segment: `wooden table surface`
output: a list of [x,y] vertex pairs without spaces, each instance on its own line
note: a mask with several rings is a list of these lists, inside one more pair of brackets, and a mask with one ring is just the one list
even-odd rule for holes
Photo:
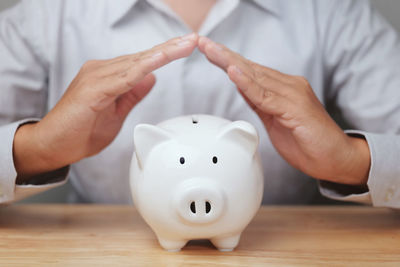
[[103,265],[125,266],[226,266],[306,265],[348,265],[375,266],[379,264],[400,266],[400,212],[382,208],[342,206],[313,207],[295,206],[264,206],[246,229],[236,250],[232,252],[220,252],[213,247],[209,241],[192,241],[180,252],[166,252],[159,246],[152,231],[144,222],[133,206],[91,205],[39,205],[13,205],[0,208],[0,266],[40,266],[49,265],[74,266]]

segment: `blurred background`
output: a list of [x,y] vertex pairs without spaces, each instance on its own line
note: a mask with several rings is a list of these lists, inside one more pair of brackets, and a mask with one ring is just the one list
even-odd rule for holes
[[[400,16],[398,15],[400,10],[400,0],[371,0],[373,6],[380,11],[380,12],[400,33]],[[22,201],[21,202],[30,203],[34,203],[59,202],[66,202],[68,191],[71,190],[71,186],[68,182],[66,185],[50,190]],[[20,1],[18,0],[0,0],[0,11],[1,11],[14,5]]]

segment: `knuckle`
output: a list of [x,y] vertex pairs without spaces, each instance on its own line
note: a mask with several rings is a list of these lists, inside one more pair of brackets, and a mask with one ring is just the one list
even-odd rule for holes
[[261,74],[259,73],[257,78],[260,84],[265,85],[269,83],[270,83],[270,78],[264,74]]
[[252,78],[253,83],[255,83],[254,80],[257,80],[260,74],[253,68],[247,65],[246,64],[245,68],[247,71],[248,75],[250,78],[251,80]]
[[85,70],[91,69],[92,67],[97,65],[99,61],[97,60],[89,60],[87,61],[82,65],[82,69]]
[[268,90],[264,90],[262,100],[262,106],[270,104],[270,103],[274,101],[273,100],[274,97],[272,92]]
[[171,39],[170,39],[163,43],[155,46],[154,45],[153,50],[163,49],[163,48],[177,45],[181,40],[182,42],[182,38],[180,37],[176,37]]
[[296,76],[294,77],[296,81],[302,85],[302,87],[309,87],[309,81],[303,76]]
[[158,56],[157,57],[157,63],[160,63],[161,61],[161,63],[170,61],[170,57],[169,56],[165,51],[161,50],[157,52]]
[[144,74],[148,74],[154,68],[158,66],[160,61],[156,59],[150,61],[146,59],[144,59],[137,63],[137,69],[135,65],[135,69],[139,72],[137,73]]
[[258,85],[255,80],[251,77],[248,77],[248,81],[247,83],[249,88],[251,88],[253,90],[257,90],[258,86]]
[[255,104],[258,108],[262,109],[263,107],[268,106],[272,101],[273,103],[273,93],[271,91],[267,90],[263,90],[261,91],[261,95],[258,99]]
[[169,44],[167,45],[171,44],[175,44],[181,40],[182,40],[182,37],[178,37],[180,36],[172,38],[168,40],[163,44]]
[[119,84],[123,86],[124,85],[128,87],[133,87],[134,85],[134,83],[132,81],[132,76],[133,74],[131,69],[127,69],[117,74],[116,77],[115,85]]
[[125,79],[128,75],[128,71],[124,71],[120,73],[119,72],[118,77],[123,79],[124,77]]
[[271,106],[274,102],[274,95],[271,91],[267,90],[264,90],[263,96],[262,99],[260,106],[260,108],[263,108]]
[[135,86],[135,82],[133,82],[133,81],[129,79],[125,79],[125,83],[126,87],[131,88],[133,88]]
[[125,87],[132,88],[137,84],[137,81],[140,76],[145,76],[144,71],[139,68],[138,70],[134,71],[126,71],[120,74],[121,83],[125,85]]
[[264,74],[263,72],[256,68],[251,68],[252,72],[254,78],[260,81],[261,81],[265,79]]
[[134,67],[134,75],[133,75],[135,79],[139,77],[145,77],[151,70],[151,68],[147,65],[142,62],[140,63],[139,63],[137,67]]
[[137,55],[132,56],[131,61],[130,59],[131,63],[136,64],[139,60],[139,59],[143,57],[143,54],[142,53]]
[[250,67],[256,71],[258,73],[264,73],[264,69],[266,68],[258,64],[247,59],[246,58],[246,62],[249,66]]

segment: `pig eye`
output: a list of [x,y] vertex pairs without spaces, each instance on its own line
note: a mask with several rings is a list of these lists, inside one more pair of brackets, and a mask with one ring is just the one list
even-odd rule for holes
[[216,156],[215,155],[212,159],[212,161],[215,165],[216,164],[218,160]]
[[183,164],[185,163],[185,158],[184,157],[180,157],[180,163]]

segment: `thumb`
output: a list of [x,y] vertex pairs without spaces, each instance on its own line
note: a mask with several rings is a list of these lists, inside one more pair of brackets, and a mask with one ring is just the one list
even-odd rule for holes
[[267,114],[261,110],[257,108],[257,107],[243,92],[239,87],[238,90],[244,99],[250,107],[250,108],[254,110],[259,117],[263,122],[267,130],[269,129],[272,122],[273,116],[269,114]]
[[117,99],[116,106],[116,112],[121,118],[125,118],[136,104],[140,102],[147,94],[151,90],[154,85],[156,81],[155,75],[151,73],[147,75],[129,91],[123,94]]

